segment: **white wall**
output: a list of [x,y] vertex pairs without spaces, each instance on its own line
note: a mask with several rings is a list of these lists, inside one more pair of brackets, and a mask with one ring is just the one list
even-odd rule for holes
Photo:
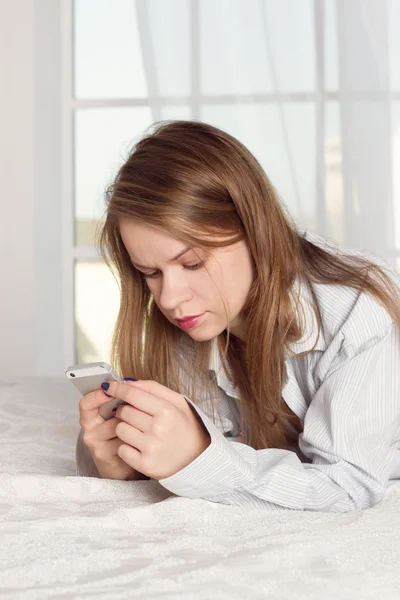
[[62,244],[60,182],[60,3],[56,0],[14,0],[0,3],[0,126],[1,135],[0,152],[1,217],[0,234],[0,330],[1,334],[0,357],[0,375],[61,375],[65,369],[62,328]]

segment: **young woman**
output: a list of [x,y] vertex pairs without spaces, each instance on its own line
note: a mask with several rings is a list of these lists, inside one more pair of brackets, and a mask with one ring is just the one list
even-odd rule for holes
[[[383,260],[345,249],[318,236],[297,229],[259,163],[239,141],[217,128],[199,122],[179,121],[160,124],[137,144],[107,192],[107,212],[99,244],[104,261],[117,272],[121,295],[120,309],[113,339],[111,363],[128,381],[83,396],[80,402],[80,433],[77,444],[77,475],[130,480],[152,478],[177,495],[229,504],[263,508],[343,512],[370,508],[381,500],[390,479],[400,478],[400,385],[400,283],[397,273]],[[108,422],[99,417],[98,408],[112,396],[126,401]]]

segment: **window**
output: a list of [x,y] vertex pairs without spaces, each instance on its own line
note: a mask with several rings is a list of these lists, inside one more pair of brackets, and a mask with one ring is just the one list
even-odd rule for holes
[[[66,109],[71,131],[71,156],[65,159],[65,168],[73,180],[74,232],[71,254],[73,260],[75,337],[73,343],[76,361],[109,360],[109,349],[119,301],[117,284],[94,250],[93,230],[104,213],[104,190],[126,158],[128,151],[151,123],[163,119],[199,119],[225,129],[246,144],[260,162],[299,226],[327,235],[341,242],[371,248],[395,262],[400,251],[400,179],[394,165],[400,162],[400,42],[396,33],[400,19],[400,7],[396,0],[380,3],[374,15],[365,10],[360,16],[360,4],[313,0],[248,1],[232,0],[70,0],[70,22],[72,42],[69,67],[73,85]],[[388,40],[388,55],[370,41],[375,31],[378,40],[385,34]],[[365,26],[365,20],[372,19],[373,30]]]

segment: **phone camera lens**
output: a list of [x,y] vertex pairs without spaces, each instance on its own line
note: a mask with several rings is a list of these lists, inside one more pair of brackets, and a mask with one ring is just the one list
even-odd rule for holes
[[75,374],[73,373],[69,374],[72,376],[70,377],[75,377]]

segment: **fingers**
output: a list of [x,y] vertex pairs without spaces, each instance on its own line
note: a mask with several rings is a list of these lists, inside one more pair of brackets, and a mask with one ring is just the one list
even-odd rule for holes
[[115,398],[119,398],[132,406],[145,412],[149,415],[153,416],[162,408],[164,401],[149,394],[127,383],[108,382],[110,383],[107,393]]
[[107,443],[99,444],[99,443],[91,449],[92,453],[95,457],[98,460],[110,463],[110,457],[118,457],[118,449],[120,445],[125,443],[117,437],[108,441]]
[[132,382],[130,386],[128,383],[120,383],[113,381],[109,382],[109,386],[107,393],[112,396],[120,399],[140,410],[152,416],[156,416],[172,406],[180,408],[186,403],[183,396],[154,381],[139,380],[138,382]]
[[186,401],[183,395],[153,380],[139,380],[135,382],[125,381],[124,384],[130,385],[135,389],[140,390],[149,394],[157,398],[167,401],[181,409],[182,405],[186,405]]
[[80,424],[82,428],[96,427],[105,421],[98,413],[98,408],[104,404],[111,401],[113,399],[107,397],[101,388],[83,396],[79,402],[80,420]]
[[151,425],[153,418],[149,414],[144,412],[129,405],[123,405],[118,407],[115,416],[130,425],[136,428],[142,432],[147,432]]
[[89,448],[94,447],[100,443],[104,443],[109,441],[117,437],[116,432],[116,427],[120,420],[116,418],[113,418],[106,421],[102,419],[102,423],[98,424],[97,426],[88,428],[82,427],[83,431],[83,441]]
[[104,404],[112,400],[112,398],[107,397],[103,389],[100,388],[83,396],[80,401],[79,405],[81,410],[88,412],[97,409]]

